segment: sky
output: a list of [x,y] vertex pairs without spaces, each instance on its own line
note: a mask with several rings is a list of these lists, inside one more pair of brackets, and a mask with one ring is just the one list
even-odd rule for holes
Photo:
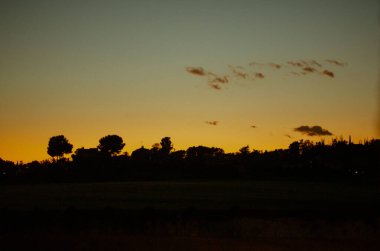
[[48,159],[47,144],[50,137],[64,134],[75,149],[96,147],[100,138],[112,134],[120,135],[126,144],[125,151],[130,153],[141,146],[150,147],[164,137],[169,136],[177,150],[199,145],[221,147],[227,152],[234,152],[248,144],[252,149],[269,150],[288,147],[291,142],[302,139],[317,140],[351,136],[354,141],[379,137],[376,125],[379,112],[379,41],[379,2],[375,0],[288,0],[195,0],[191,1],[169,0],[111,0],[103,1],[6,0],[0,2],[0,158],[13,161],[27,161]]

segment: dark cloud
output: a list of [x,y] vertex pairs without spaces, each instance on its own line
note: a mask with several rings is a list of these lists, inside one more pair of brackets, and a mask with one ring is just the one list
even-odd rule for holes
[[218,125],[219,121],[207,121],[204,123],[214,126]]
[[262,78],[264,78],[264,74],[262,73],[255,73],[255,77],[258,78],[264,79]]
[[318,62],[315,60],[310,60],[306,61],[304,60],[300,60],[298,61],[288,61],[287,64],[291,66],[300,68],[315,67],[322,67],[322,64]]
[[249,78],[249,74],[240,70],[239,70],[232,68],[231,69],[232,71],[236,77],[244,79],[248,79]]
[[207,75],[207,71],[206,73],[205,70],[201,67],[186,67],[186,71],[192,74],[200,76],[205,76]]
[[244,79],[248,79],[249,77],[250,76],[246,73],[242,72],[234,72],[236,75],[237,76]]
[[306,135],[311,136],[329,136],[334,135],[326,129],[324,129],[320,126],[301,126],[297,128],[294,128],[294,131],[299,132]]
[[[315,74],[324,75],[331,78],[335,77],[334,72],[322,68],[324,64],[312,59],[310,60],[299,60],[287,61],[286,63],[276,62],[263,63],[257,62],[251,62],[247,65],[257,68],[261,68],[254,71],[248,68],[246,69],[242,66],[228,65],[230,71],[225,75],[219,75],[210,71],[206,71],[203,67],[186,67],[186,71],[191,74],[198,76],[207,77],[207,82],[210,87],[215,90],[221,90],[224,85],[236,82],[234,81],[251,80],[262,79],[270,77],[271,72],[267,71],[268,68],[275,69],[284,69],[279,72],[286,72],[295,76],[303,76],[311,74]],[[327,62],[331,65],[345,66],[347,64],[338,60],[328,59],[322,62],[326,63]]]
[[322,65],[315,60],[311,60],[310,63],[310,65],[317,66],[318,67],[322,67]]
[[208,83],[210,87],[216,90],[221,90],[221,88],[220,84],[225,84],[229,83],[229,76],[225,76],[221,77],[213,73],[210,73],[208,74],[209,78]]
[[186,67],[186,71],[194,75],[201,76],[207,76],[208,78],[208,83],[210,87],[216,90],[220,90],[221,88],[220,84],[227,84],[229,81],[229,76],[218,76],[217,74],[210,72],[206,71],[201,67]]
[[316,71],[316,69],[312,67],[307,66],[309,67],[304,67],[303,70],[304,72],[311,73]]
[[252,125],[251,128],[257,128],[257,126],[256,125]]
[[346,66],[347,64],[347,63],[336,60],[329,59],[325,61],[331,64],[333,64],[339,66]]
[[270,62],[272,63],[261,63],[255,62],[251,62],[247,65],[252,66],[257,66],[268,67],[268,66],[272,68],[278,69],[282,68],[282,65],[281,64]]
[[334,78],[335,74],[334,76],[334,73],[328,70],[325,70],[321,73],[324,75],[328,76],[332,78]]
[[219,84],[213,83],[209,83],[209,86],[214,89],[217,90],[221,90],[221,88]]
[[227,76],[219,76],[215,74],[210,72],[209,74],[208,72],[209,78],[209,83],[226,84],[229,82],[229,76],[225,75]]
[[303,61],[288,61],[287,64],[291,65],[291,66],[303,68],[309,65],[303,63],[306,63]]

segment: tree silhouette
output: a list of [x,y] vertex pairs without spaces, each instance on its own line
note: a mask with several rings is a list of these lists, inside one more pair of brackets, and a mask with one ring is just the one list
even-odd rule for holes
[[63,157],[64,154],[68,154],[72,152],[73,145],[69,143],[67,139],[62,135],[57,135],[59,136],[54,136],[50,138],[48,145],[47,153],[52,157],[59,157],[59,158]]
[[165,137],[163,138],[162,138],[160,143],[161,147],[160,151],[164,154],[167,155],[168,155],[173,148],[173,147],[170,137]]
[[102,152],[106,154],[111,156],[117,154],[121,152],[125,145],[123,142],[123,140],[120,136],[116,135],[108,135],[106,136],[101,138],[99,141],[98,149]]
[[148,149],[142,146],[141,148],[134,150],[131,154],[132,161],[133,160],[139,162],[145,162],[150,160],[151,158],[151,151]]
[[248,156],[250,154],[250,150],[248,145],[246,146],[245,146],[239,149],[239,154],[243,156]]

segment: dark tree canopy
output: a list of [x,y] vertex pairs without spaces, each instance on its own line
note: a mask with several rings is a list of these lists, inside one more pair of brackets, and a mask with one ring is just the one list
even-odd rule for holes
[[248,145],[246,146],[245,146],[239,149],[239,153],[244,156],[246,156],[250,154],[250,150]]
[[54,136],[50,138],[48,145],[47,153],[52,157],[61,157],[65,154],[68,154],[72,152],[73,145],[69,143],[67,139],[62,135],[57,135],[59,136]]
[[[100,139],[98,148],[78,148],[72,156],[72,160],[32,162],[25,164],[21,162],[14,163],[0,159],[0,180],[17,181],[19,177],[24,177],[35,181],[56,179],[67,180],[108,180],[194,178],[221,178],[226,179],[245,178],[292,178],[310,180],[320,180],[357,182],[378,182],[380,178],[380,139],[367,141],[357,144],[343,139],[333,139],[332,144],[326,144],[323,140],[319,142],[314,142],[307,140],[301,140],[291,143],[287,149],[277,149],[273,151],[251,151],[248,146],[242,147],[237,153],[225,153],[222,148],[199,146],[193,146],[185,150],[173,151],[172,143],[169,137],[162,138],[161,143],[157,143],[150,149],[142,147],[132,152],[131,157],[126,154],[121,156],[116,154],[121,152],[124,146],[122,138],[116,135],[109,135]],[[63,135],[58,135],[50,138],[48,148],[49,155],[57,159],[71,152],[73,147]]]
[[150,150],[145,148],[142,146],[141,148],[137,149],[132,152],[131,157],[133,160],[142,161],[149,160],[151,157],[151,152]]
[[98,149],[102,152],[107,154],[108,155],[112,155],[119,154],[124,147],[125,145],[125,143],[123,143],[123,139],[120,136],[116,135],[108,135],[106,136],[101,138],[99,141]]
[[160,143],[161,147],[161,152],[163,152],[165,154],[169,154],[170,152],[173,148],[172,141],[171,143],[171,138],[169,137],[166,137],[162,138]]

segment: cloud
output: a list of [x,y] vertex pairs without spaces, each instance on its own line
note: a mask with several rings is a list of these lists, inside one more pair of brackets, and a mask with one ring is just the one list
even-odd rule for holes
[[252,66],[259,66],[268,67],[268,66],[272,68],[278,69],[282,68],[282,65],[281,64],[270,62],[272,63],[261,63],[255,62],[251,62],[247,65]]
[[342,67],[347,65],[347,63],[336,60],[330,59],[329,59],[325,61],[331,64],[337,65],[338,66],[342,66]]
[[303,68],[309,65],[307,65],[307,63],[306,65],[304,61],[299,62],[301,61],[288,61],[287,64],[291,65],[291,66]]
[[205,70],[201,67],[186,67],[186,71],[192,74],[200,76],[205,76],[207,75],[207,71],[206,73]]
[[316,69],[312,67],[307,66],[309,67],[304,67],[303,70],[305,72],[311,73],[316,71]]
[[206,121],[205,123],[213,126],[217,126],[219,122],[220,121]]
[[282,66],[282,65],[275,63],[269,63],[268,65],[276,69],[280,69]]
[[298,61],[288,61],[287,64],[291,66],[300,68],[313,67],[322,67],[323,65],[315,60],[310,60],[304,61],[306,60],[302,60]]
[[227,75],[223,76],[219,76],[213,73],[210,72],[208,73],[209,77],[209,83],[213,83],[226,84],[229,82],[229,76]]
[[321,64],[315,60],[311,60],[310,62],[310,66],[311,65],[319,67],[322,67],[322,64]]
[[334,73],[328,70],[325,70],[321,73],[324,75],[328,76],[332,78],[334,78]]
[[292,139],[294,137],[290,136],[292,135],[286,134],[284,136],[289,138]]
[[290,73],[296,76],[301,76],[301,73],[296,72],[293,71],[293,72]]
[[[229,71],[224,74],[218,74],[208,71],[201,67],[185,67],[186,71],[190,74],[203,77],[207,77],[207,82],[210,88],[217,90],[223,89],[224,85],[234,83],[241,81],[254,81],[258,79],[270,78],[274,71],[278,69],[280,73],[285,73],[300,77],[311,74],[316,74],[332,78],[335,78],[335,73],[324,68],[326,65],[331,64],[345,67],[346,63],[341,61],[330,59],[318,62],[317,60],[311,59],[308,60],[295,60],[284,62],[271,62],[267,63],[253,62],[248,63],[247,65],[241,66],[228,65]],[[255,69],[249,68],[249,66],[255,67]],[[271,71],[267,69],[272,69]]]
[[299,132],[308,136],[329,136],[334,135],[326,129],[324,129],[320,126],[311,126],[313,127],[307,126],[301,126],[297,128],[294,128],[294,131]]
[[265,77],[263,73],[255,73],[255,77],[258,78],[264,79],[263,78]]
[[221,88],[219,84],[213,83],[209,83],[209,86],[214,89],[217,90],[221,90]]
[[221,88],[220,84],[227,84],[229,81],[229,76],[225,75],[226,76],[220,76],[214,73],[206,71],[201,67],[186,67],[186,71],[191,74],[199,76],[207,76],[208,78],[208,83],[211,88],[217,90],[221,90]]
[[249,75],[248,73],[237,70],[232,68],[232,71],[236,77],[244,79],[248,79]]
[[256,125],[252,125],[251,128],[257,128],[257,126]]
[[222,89],[220,85],[221,84],[228,84],[229,82],[229,76],[222,76],[222,77],[210,72],[208,74],[208,83],[211,88],[216,90],[220,90]]

